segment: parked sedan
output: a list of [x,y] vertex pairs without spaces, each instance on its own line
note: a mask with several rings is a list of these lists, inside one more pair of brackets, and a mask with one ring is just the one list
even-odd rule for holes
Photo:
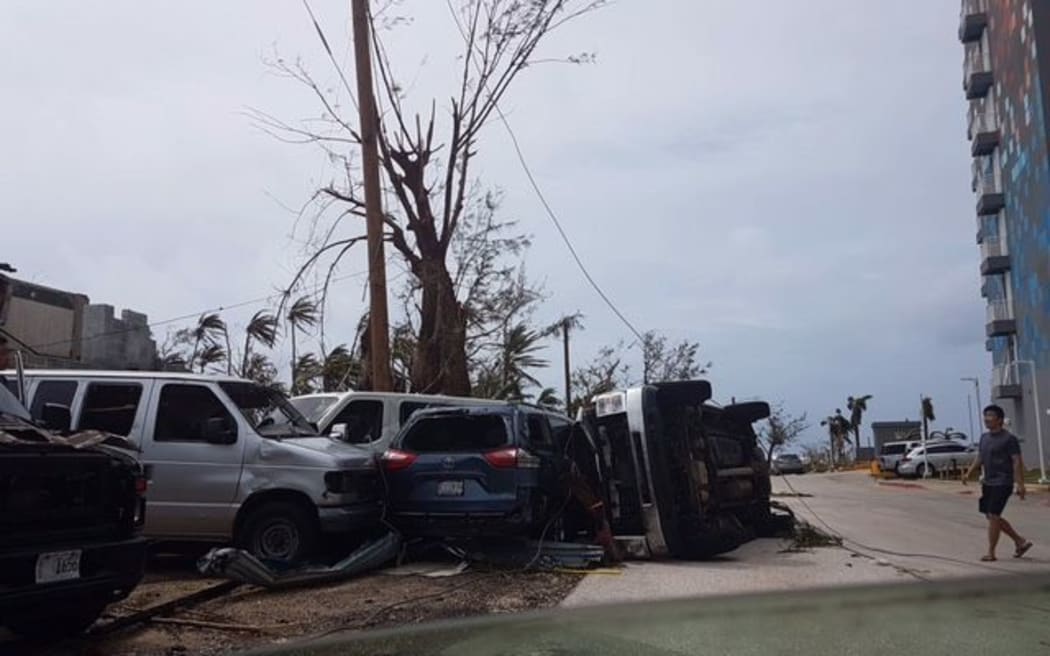
[[789,453],[775,456],[772,461],[772,472],[778,474],[805,474],[806,468],[800,457],[797,454]]
[[900,462],[897,470],[900,476],[907,477],[926,477],[927,466],[931,477],[942,471],[964,470],[974,462],[978,455],[976,447],[957,442],[940,442],[938,443],[927,443],[926,447],[919,446],[911,450]]
[[446,408],[420,411],[413,416],[381,458],[388,489],[388,505],[392,522],[407,534],[438,537],[500,536],[510,534],[527,535],[540,533],[565,504],[565,496],[560,487],[564,461],[554,443],[562,441],[560,435],[572,429],[572,422],[566,417],[527,406],[492,406],[468,408]]

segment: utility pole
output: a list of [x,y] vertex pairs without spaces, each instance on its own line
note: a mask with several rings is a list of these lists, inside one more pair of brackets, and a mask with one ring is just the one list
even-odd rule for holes
[[[979,379],[978,377],[964,377],[960,379],[964,382],[972,382],[975,387],[975,401],[974,399],[977,422],[976,424],[977,430],[981,430],[983,423],[983,407],[981,397]],[[971,440],[975,439],[974,438],[973,434],[971,434]],[[971,433],[973,433],[973,428],[971,428]]]
[[373,90],[369,13],[368,0],[352,0],[352,16],[361,140],[367,232],[370,309],[370,345],[373,389],[377,391],[392,391],[392,380],[390,367],[389,334],[382,210],[377,135],[379,125]]
[[569,333],[570,329],[570,317],[563,318],[562,327],[564,351],[564,373],[565,395],[565,405],[566,413],[570,412],[571,404],[571,374]]

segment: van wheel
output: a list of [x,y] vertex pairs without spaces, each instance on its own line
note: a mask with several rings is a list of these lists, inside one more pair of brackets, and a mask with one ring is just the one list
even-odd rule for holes
[[96,602],[71,609],[64,609],[55,615],[43,614],[35,616],[19,617],[17,615],[5,617],[3,623],[14,633],[31,640],[62,638],[74,636],[80,634],[95,623],[105,608],[105,604],[100,604]]
[[316,523],[309,510],[302,504],[285,501],[275,501],[266,503],[251,511],[244,521],[236,541],[239,547],[247,550],[259,559],[292,562],[302,561],[312,554],[317,542],[318,531]]

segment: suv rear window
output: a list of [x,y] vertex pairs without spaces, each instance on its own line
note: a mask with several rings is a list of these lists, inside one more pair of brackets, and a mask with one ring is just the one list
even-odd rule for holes
[[491,415],[434,417],[422,419],[412,427],[402,441],[401,448],[416,453],[488,451],[506,445],[508,441],[507,427],[503,417]]
[[882,447],[881,454],[884,455],[895,455],[904,454],[906,451],[906,444],[890,444]]

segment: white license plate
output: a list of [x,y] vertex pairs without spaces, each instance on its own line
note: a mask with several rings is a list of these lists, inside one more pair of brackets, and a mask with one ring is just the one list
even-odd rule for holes
[[45,553],[37,555],[35,578],[36,583],[48,583],[76,579],[80,579],[80,570],[81,550],[76,550]]
[[464,492],[464,482],[461,480],[455,480],[453,481],[443,481],[439,482],[437,492],[438,496],[463,496]]

